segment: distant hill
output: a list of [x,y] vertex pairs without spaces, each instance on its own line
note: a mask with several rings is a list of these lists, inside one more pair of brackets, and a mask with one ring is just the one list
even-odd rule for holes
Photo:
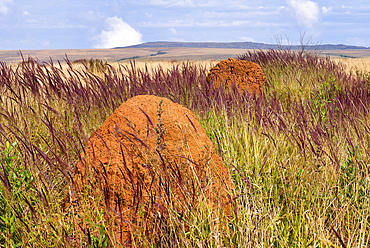
[[[193,48],[219,48],[242,49],[277,49],[279,46],[272,44],[259,43],[251,42],[174,42],[160,41],[158,42],[149,42],[127,47],[118,47],[115,49],[126,48],[152,48],[169,47],[184,48],[182,47]],[[337,50],[370,49],[370,47],[357,46],[353,46],[340,44],[322,44],[315,47],[320,50]],[[301,46],[295,45],[290,46],[284,45],[280,48],[287,49],[300,50]]]

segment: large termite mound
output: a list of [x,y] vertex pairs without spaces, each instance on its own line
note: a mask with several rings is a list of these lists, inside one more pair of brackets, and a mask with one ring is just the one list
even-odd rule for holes
[[228,169],[223,164],[212,143],[192,111],[168,99],[149,95],[140,95],[132,98],[122,104],[90,137],[85,149],[86,153],[77,165],[73,180],[77,191],[82,189],[86,183],[88,171],[93,171],[97,191],[105,193],[105,209],[114,219],[114,229],[121,242],[129,245],[139,230],[147,235],[158,235],[157,230],[167,223],[169,214],[176,213],[184,219],[192,212],[196,213],[201,205],[208,204],[217,218],[227,218],[231,216],[230,195],[234,188]]
[[244,60],[239,60],[231,58],[221,61],[212,68],[207,76],[207,81],[209,84],[213,84],[217,87],[224,85],[225,89],[231,88],[235,84],[239,92],[247,91],[252,94],[258,94],[262,85],[266,82],[266,78],[260,66],[256,63]]

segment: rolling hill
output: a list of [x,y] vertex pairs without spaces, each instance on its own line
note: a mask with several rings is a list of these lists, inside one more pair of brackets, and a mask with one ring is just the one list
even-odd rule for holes
[[[148,42],[132,46],[126,47],[118,47],[115,49],[124,48],[159,48],[163,47],[180,48],[217,48],[228,49],[226,48],[235,49],[275,49],[280,47],[275,44],[270,44],[250,42],[178,42],[160,41],[158,42]],[[340,44],[320,44],[314,47],[319,50],[349,50],[370,49],[370,47],[356,46]],[[296,45],[289,46],[287,45],[282,45],[281,48],[286,49],[300,50],[302,46]]]

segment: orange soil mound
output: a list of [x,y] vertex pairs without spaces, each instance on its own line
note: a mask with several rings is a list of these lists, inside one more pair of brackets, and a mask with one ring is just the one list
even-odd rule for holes
[[86,147],[86,157],[76,165],[76,171],[73,178],[77,189],[87,184],[85,174],[90,165],[96,179],[96,188],[110,197],[106,200],[106,210],[115,217],[114,225],[117,236],[121,242],[129,246],[137,230],[147,229],[146,235],[157,235],[156,231],[160,224],[166,223],[168,214],[173,211],[185,217],[192,211],[199,211],[199,201],[207,201],[213,210],[213,214],[226,217],[231,215],[228,192],[232,194],[234,187],[227,168],[223,164],[212,143],[192,111],[168,99],[149,95],[134,97],[122,104],[91,136]]
[[219,88],[223,83],[226,89],[232,87],[233,84],[235,84],[240,92],[247,90],[252,94],[258,94],[262,85],[266,82],[266,78],[264,73],[259,65],[253,62],[247,61],[230,58],[220,62],[214,67],[210,71],[207,77],[207,82],[210,84],[214,84]]

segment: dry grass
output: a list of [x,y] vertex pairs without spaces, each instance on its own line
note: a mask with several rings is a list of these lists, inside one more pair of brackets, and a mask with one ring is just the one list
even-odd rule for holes
[[333,60],[340,63],[344,64],[346,67],[346,71],[356,73],[356,71],[369,72],[370,72],[370,58],[368,57],[366,58],[334,58]]
[[[190,63],[190,64],[203,67],[209,70],[219,62],[221,60],[196,60],[188,61],[168,60],[163,60],[159,61],[147,61],[149,62],[141,61],[136,61],[135,64],[138,69],[145,69],[146,66],[150,72],[154,69],[157,69],[159,66],[165,70],[171,69],[175,66],[180,66],[185,63]],[[132,61],[127,61],[123,62],[120,62],[110,63],[113,67],[117,68],[119,66],[131,66]]]
[[[226,59],[230,57],[235,57],[236,54],[242,54],[246,52],[246,49],[234,49],[200,48],[124,48],[122,49],[79,49],[45,50],[34,50],[22,51],[24,57],[26,60],[29,56],[36,59],[36,58],[40,61],[47,61],[51,58],[55,61],[59,60],[62,61],[65,59],[65,54],[67,54],[70,61],[82,59],[89,59],[91,58],[105,60],[110,62],[125,61],[135,57],[139,60],[147,62],[156,61],[172,60],[185,61],[189,60],[193,61],[200,60],[209,60],[214,59],[219,60]],[[8,63],[14,62],[17,63],[22,61],[19,51],[0,51],[0,61],[4,61]],[[160,54],[156,54],[159,52],[163,52]]]
[[[137,60],[135,61],[131,60],[127,60],[119,62],[110,62],[109,64],[116,69],[120,66],[126,66],[130,67],[133,62],[135,63],[135,67],[139,69],[145,69],[146,66],[150,72],[151,71],[156,68],[161,67],[166,70],[170,69],[174,66],[182,65],[182,64],[187,62],[193,65],[205,67],[208,71],[220,61],[219,59],[197,60],[186,61],[173,59],[174,60],[166,59],[164,60]],[[356,73],[356,71],[366,72],[370,72],[370,56],[365,58],[332,58],[332,60],[338,63],[345,65],[346,71],[349,72]],[[73,64],[73,69],[82,70],[84,66],[80,63],[76,63],[78,64]],[[66,68],[66,62],[61,62],[63,68]],[[10,65],[17,65],[17,63],[10,63]]]
[[[15,72],[3,65],[0,83],[1,96],[0,121],[0,215],[0,246],[11,247],[64,247],[68,246],[87,247],[119,247],[110,226],[110,221],[99,207],[104,197],[100,195],[86,194],[79,203],[84,210],[83,214],[72,208],[68,211],[62,210],[61,203],[70,180],[63,173],[62,164],[72,166],[76,164],[84,141],[109,115],[123,100],[138,94],[151,94],[167,97],[175,96],[177,101],[193,110],[220,153],[225,164],[231,171],[237,191],[235,217],[231,223],[219,223],[219,219],[212,219],[207,211],[197,211],[189,221],[190,231],[170,229],[180,223],[179,216],[174,213],[168,220],[169,227],[161,226],[159,236],[165,244],[141,236],[134,244],[138,247],[173,247],[180,243],[187,247],[369,247],[370,214],[369,139],[370,118],[367,110],[370,104],[369,84],[361,82],[342,90],[357,79],[344,77],[342,71],[336,73],[313,65],[268,63],[263,66],[268,79],[264,98],[235,93],[213,92],[201,92],[193,86],[205,82],[205,74],[219,60],[191,61],[187,64],[182,61],[161,60],[163,61],[136,61],[134,69],[128,61],[110,64],[116,74],[85,70],[81,64],[73,64],[69,71],[66,64],[62,64],[61,70],[49,67],[27,70],[26,66]],[[367,76],[369,72],[369,59],[333,59],[347,65],[347,71],[360,71]],[[182,74],[182,70],[194,70],[195,74]],[[40,88],[50,90],[40,94]],[[149,75],[142,71],[147,66]],[[199,67],[207,69],[198,71]],[[48,70],[49,74],[41,75]]]

